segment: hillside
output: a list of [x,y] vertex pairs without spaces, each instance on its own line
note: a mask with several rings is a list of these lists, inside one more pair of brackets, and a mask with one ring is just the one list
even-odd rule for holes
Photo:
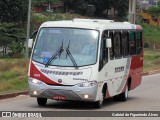
[[144,47],[147,48],[154,49],[155,50],[160,49],[160,27],[157,27],[149,25],[145,23],[141,23],[142,27],[143,27],[144,35],[144,40],[145,44]]

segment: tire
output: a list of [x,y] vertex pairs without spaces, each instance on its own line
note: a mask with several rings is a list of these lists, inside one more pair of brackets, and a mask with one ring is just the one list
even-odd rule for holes
[[115,96],[112,98],[116,101],[126,101],[128,98],[128,91],[129,93],[128,87],[128,83],[126,86],[125,92]]
[[126,86],[125,92],[120,94],[119,96],[119,100],[122,101],[126,101],[128,99],[128,95],[129,89],[128,91],[129,87],[128,89],[128,83]]
[[95,102],[94,103],[94,107],[97,108],[101,108],[103,104],[104,99],[104,95],[105,94],[101,93],[100,100]]
[[39,106],[46,106],[47,100],[47,98],[37,98],[37,102]]
[[119,95],[115,95],[117,96],[113,96],[113,100],[115,101],[119,101]]

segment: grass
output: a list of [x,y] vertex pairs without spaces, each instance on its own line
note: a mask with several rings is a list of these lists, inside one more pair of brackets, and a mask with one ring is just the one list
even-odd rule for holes
[[149,50],[145,50],[144,55],[144,69],[145,73],[147,71],[153,70],[160,69],[160,51],[155,51],[151,50],[153,51]]
[[156,49],[160,49],[160,27],[157,27],[149,25],[145,23],[141,23],[142,27],[143,27],[144,37],[144,41],[148,43],[149,47],[149,48],[153,49],[153,46],[156,46]]
[[27,78],[27,72],[28,64],[28,60],[22,59],[0,59],[0,66],[1,64],[0,71],[0,94],[16,92],[21,91],[23,91],[28,89]]

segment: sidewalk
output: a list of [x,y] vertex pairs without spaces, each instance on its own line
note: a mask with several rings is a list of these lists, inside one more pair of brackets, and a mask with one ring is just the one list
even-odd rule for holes
[[[0,95],[0,100],[3,99],[14,97],[21,95],[27,95],[30,93],[27,91],[22,91],[24,92],[20,92],[7,94]],[[154,71],[144,72],[142,74],[143,76],[152,75],[152,74],[156,74],[160,73],[160,70],[152,70]]]

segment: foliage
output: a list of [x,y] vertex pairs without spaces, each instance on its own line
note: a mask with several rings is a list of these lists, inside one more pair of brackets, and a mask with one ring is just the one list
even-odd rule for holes
[[[34,0],[33,2],[37,4],[42,5],[42,3],[47,3],[51,4],[52,3],[56,3],[60,2],[64,3],[64,11],[67,12],[71,12],[72,10],[77,13],[82,15],[86,15],[90,8],[91,9],[92,9],[91,13],[94,12],[94,16],[102,17],[106,17],[108,16],[108,12],[111,8],[115,9],[113,10],[118,12],[117,13],[118,17],[122,18],[126,16],[128,11],[128,0],[117,0],[119,1],[115,0]],[[88,7],[90,6],[93,6],[93,8]],[[107,13],[105,12],[106,10],[107,12]]]
[[104,16],[104,11],[107,10],[107,14],[105,15],[108,15],[108,10],[111,10],[109,9],[114,8],[114,11],[117,11],[118,15],[117,13],[118,17],[122,17],[126,16],[128,9],[128,0],[117,0],[119,1],[115,0],[88,0],[88,3],[91,4],[95,5],[96,7],[95,15],[98,16]]
[[[0,0],[0,47],[2,52],[0,55],[6,56],[10,51],[10,55],[12,55],[12,57],[20,57],[23,50],[25,34],[24,30],[26,30],[25,28],[27,19],[28,7],[28,0]],[[3,48],[3,52],[2,50]]]
[[21,56],[21,52],[23,49],[24,41],[25,39],[23,38],[25,38],[23,30],[19,28],[18,24],[16,23],[9,23],[3,22],[5,23],[0,23],[0,47],[3,48],[3,55],[7,54],[7,50],[9,47],[9,51],[10,50],[13,57],[19,57]]
[[23,57],[24,53],[23,48],[24,50],[24,44],[23,43],[25,42],[16,41],[18,42],[12,41],[11,44],[9,44],[8,48],[9,46],[9,50],[11,50],[11,56],[15,58]]
[[160,1],[159,0],[157,4],[158,4],[159,7],[160,5]]
[[[149,13],[153,16],[151,17],[159,21],[160,13],[160,5],[156,6],[153,6],[151,7],[147,10],[148,12]],[[158,21],[158,23],[159,23],[159,22]]]
[[23,25],[27,19],[28,4],[28,0],[0,0],[0,22],[14,22],[21,23]]
[[[156,49],[160,49],[160,33],[159,35],[160,31],[160,28],[158,27],[153,26],[149,25],[146,23],[137,23],[140,24],[143,28],[144,37],[145,47],[150,47],[148,48],[155,49],[156,47]],[[155,48],[154,47],[155,45]]]

